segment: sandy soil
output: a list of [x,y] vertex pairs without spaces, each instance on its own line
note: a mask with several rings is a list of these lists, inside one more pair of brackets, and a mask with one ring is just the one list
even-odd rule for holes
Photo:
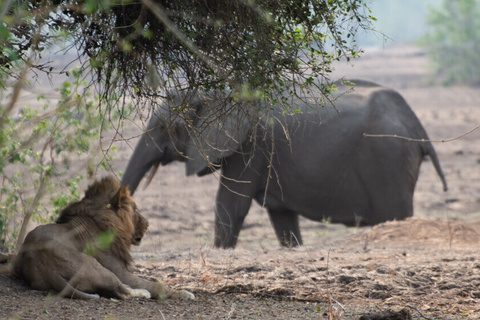
[[[146,277],[162,278],[172,286],[193,291],[198,296],[194,302],[133,300],[120,302],[104,299],[96,301],[77,301],[51,299],[22,285],[18,280],[5,276],[0,276],[0,317],[30,319],[74,318],[79,319],[149,319],[315,319],[331,317],[337,319],[448,319],[467,318],[476,319],[480,317],[480,258],[478,249],[480,237],[480,144],[476,143],[480,137],[480,130],[470,134],[450,142],[434,143],[449,185],[449,191],[445,193],[430,161],[423,162],[415,194],[415,217],[404,221],[386,223],[370,228],[347,228],[340,225],[324,224],[302,219],[301,226],[305,246],[289,250],[279,248],[265,211],[256,204],[251,208],[235,250],[213,250],[213,205],[217,184],[216,177],[185,177],[183,164],[173,164],[160,168],[149,188],[135,192],[135,199],[150,222],[150,228],[142,245],[134,251],[138,273]],[[446,88],[432,84],[429,74],[427,57],[420,49],[409,45],[398,45],[394,47],[369,52],[351,66],[338,64],[335,75],[372,80],[397,90],[403,95],[422,122],[432,140],[455,138],[480,123],[480,89],[465,87]],[[119,157],[114,163],[116,170],[124,170],[135,142],[120,147]]]

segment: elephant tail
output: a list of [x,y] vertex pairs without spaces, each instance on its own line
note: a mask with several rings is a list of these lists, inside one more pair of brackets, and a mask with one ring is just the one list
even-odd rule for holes
[[447,192],[448,188],[447,182],[441,167],[440,164],[438,157],[434,148],[431,142],[427,142],[423,147],[422,149],[424,150],[424,154],[429,156],[433,164],[436,171],[442,182],[443,186],[443,190]]

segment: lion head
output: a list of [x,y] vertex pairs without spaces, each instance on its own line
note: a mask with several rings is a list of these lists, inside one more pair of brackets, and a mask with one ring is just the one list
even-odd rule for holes
[[134,234],[132,238],[132,244],[137,246],[140,245],[141,241],[143,238],[147,230],[149,225],[148,220],[141,215],[138,211],[138,210],[135,205],[135,213],[133,217],[134,221],[135,230]]
[[89,241],[95,241],[94,237],[98,235],[97,232],[93,232],[90,225],[93,221],[100,232],[114,232],[115,238],[110,249],[112,250],[115,256],[119,258],[127,265],[131,264],[132,259],[129,250],[132,244],[139,245],[148,228],[148,221],[140,214],[136,205],[130,194],[128,187],[122,187],[116,177],[109,175],[95,182],[89,186],[85,193],[85,197],[80,201],[72,203],[62,210],[56,221],[57,224],[70,223],[76,226],[77,233],[77,238]]

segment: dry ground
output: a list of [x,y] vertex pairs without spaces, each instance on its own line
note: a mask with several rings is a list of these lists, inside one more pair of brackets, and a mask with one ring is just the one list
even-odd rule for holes
[[[142,276],[161,278],[174,287],[190,289],[198,296],[194,302],[133,300],[117,302],[105,299],[86,301],[56,300],[29,289],[16,280],[5,276],[0,276],[0,317],[30,319],[147,319],[319,319],[334,315],[338,319],[435,319],[480,318],[480,191],[480,132],[476,132],[448,143],[434,143],[450,188],[445,194],[429,160],[423,163],[415,195],[415,218],[404,221],[387,223],[371,228],[353,228],[302,220],[301,226],[306,246],[291,250],[279,248],[265,211],[256,205],[251,208],[236,250],[211,249],[213,234],[213,204],[217,183],[215,177],[185,177],[183,164],[173,164],[161,168],[150,186],[134,195],[151,225],[143,244],[134,253],[139,272]],[[428,72],[428,60],[421,50],[408,44],[369,52],[352,66],[338,65],[336,75],[372,80],[397,90],[406,98],[434,141],[455,137],[480,123],[480,89],[461,87],[446,88],[431,84]],[[123,170],[132,151],[130,146],[124,144],[115,163],[116,169]]]

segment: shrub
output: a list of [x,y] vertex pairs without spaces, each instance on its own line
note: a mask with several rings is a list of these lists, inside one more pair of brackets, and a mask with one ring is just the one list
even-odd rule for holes
[[428,54],[432,60],[435,74],[438,80],[445,85],[461,84],[480,85],[480,0],[443,0],[441,7],[431,8],[429,13],[427,22],[432,29],[422,39],[421,44],[427,48]]

